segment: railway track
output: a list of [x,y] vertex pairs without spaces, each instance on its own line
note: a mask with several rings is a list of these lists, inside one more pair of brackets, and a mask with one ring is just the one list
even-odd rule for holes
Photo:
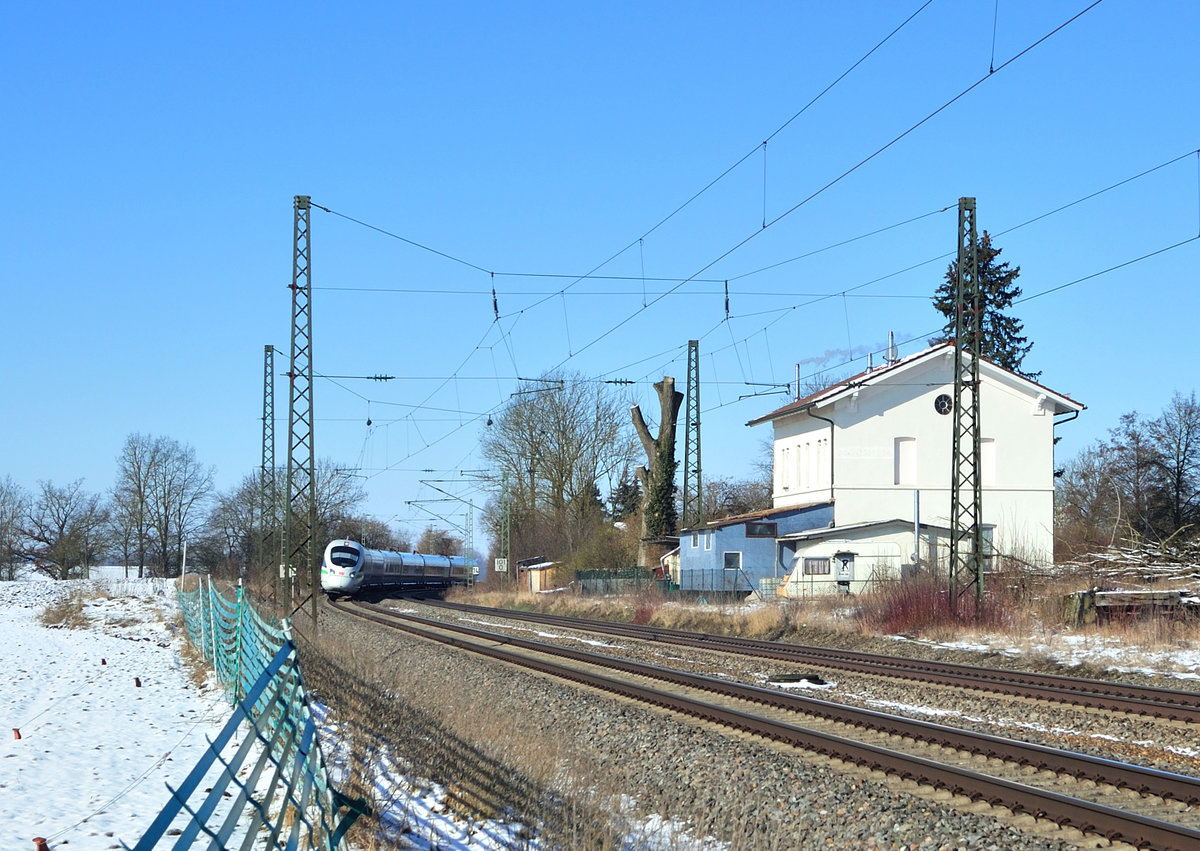
[[625,624],[532,612],[520,612],[439,601],[425,601],[426,605],[463,612],[598,633],[620,637],[743,655],[805,665],[812,665],[870,675],[892,677],[1103,710],[1200,724],[1200,692],[1150,687],[1039,673],[980,668],[971,666],[804,645],[798,645],[654,627]]
[[549,644],[367,605],[338,603],[336,608],[387,626],[624,697],[938,788],[1140,847],[1178,849],[1200,847],[1200,815],[1192,811],[1200,799],[1200,779],[905,718]]

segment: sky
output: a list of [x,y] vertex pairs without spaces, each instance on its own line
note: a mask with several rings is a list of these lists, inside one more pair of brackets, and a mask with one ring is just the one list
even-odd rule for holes
[[637,402],[656,420],[654,382],[669,374],[684,389],[688,340],[698,340],[704,478],[751,476],[770,429],[744,424],[786,402],[787,383],[852,374],[881,359],[890,332],[910,355],[943,325],[930,300],[956,247],[958,198],[976,197],[978,223],[1019,269],[1023,298],[1013,309],[1034,345],[1023,367],[1088,408],[1059,430],[1058,465],[1104,436],[1127,411],[1155,417],[1177,392],[1192,392],[1200,217],[1200,80],[1194,60],[1200,8],[1191,3],[1066,0],[863,1],[854,3],[350,4],[22,4],[9,10],[3,38],[5,203],[0,210],[0,285],[11,330],[1,338],[0,472],[32,491],[43,480],[107,491],[128,434],[164,435],[192,447],[226,492],[260,466],[264,345],[275,346],[276,461],[286,462],[294,196],[311,196],[314,449],[366,489],[365,513],[417,536],[425,525],[462,526],[490,497],[478,440],[526,379],[559,369]]

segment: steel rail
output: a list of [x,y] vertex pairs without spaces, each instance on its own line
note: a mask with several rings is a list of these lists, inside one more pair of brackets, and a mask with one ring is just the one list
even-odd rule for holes
[[821,699],[633,661],[441,621],[360,603],[361,607],[384,616],[398,618],[434,628],[450,629],[483,641],[491,641],[674,684],[863,728],[903,736],[911,739],[1069,775],[1193,805],[1200,803],[1200,779],[1103,758],[852,706]]
[[527,621],[625,637],[804,664],[810,664],[867,674],[890,676],[959,687],[1191,723],[1200,723],[1200,692],[1132,685],[1091,679],[988,668],[805,645],[798,645],[638,625],[621,624],[559,615],[515,611],[438,601],[427,604],[488,616]]
[[[601,660],[644,667],[639,664],[555,646],[420,617],[359,605],[369,611],[356,611],[342,603],[331,603],[334,607],[349,614],[428,639],[680,713],[738,729],[854,764],[925,784],[1020,813],[1025,813],[1139,847],[1176,851],[1200,847],[1200,831],[1080,799],[936,762],[925,758],[835,736],[650,688],[511,652],[505,648],[535,650],[577,660],[580,655],[595,665]],[[446,632],[463,634],[488,643],[480,644]],[[699,681],[713,678],[670,672]],[[1167,774],[1144,768],[1149,774]],[[1200,782],[1175,775],[1175,779]],[[1070,758],[1082,755],[1062,753]]]

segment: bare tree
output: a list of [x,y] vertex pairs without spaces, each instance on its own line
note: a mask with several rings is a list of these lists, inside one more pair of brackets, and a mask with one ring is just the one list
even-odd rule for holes
[[1117,427],[1110,430],[1108,439],[1089,447],[1064,467],[1056,491],[1056,525],[1057,547],[1062,555],[1070,556],[1119,545],[1135,546],[1176,541],[1176,545],[1196,536],[1200,512],[1200,405],[1193,394],[1176,393],[1159,417],[1148,421],[1133,411],[1122,416]]
[[1150,425],[1134,411],[1121,416],[1119,425],[1111,430],[1106,452],[1110,476],[1122,493],[1125,514],[1128,518],[1127,525],[1134,535],[1144,540],[1154,540],[1157,536],[1165,492],[1161,453],[1152,436]]
[[703,489],[704,517],[713,520],[768,509],[772,504],[771,483],[758,478],[743,479],[739,480],[728,477],[714,477],[705,480]]
[[150,553],[154,543],[154,525],[151,519],[151,484],[161,462],[165,439],[135,433],[128,436],[117,459],[118,473],[111,497],[112,510],[111,519],[115,541],[121,550],[124,565],[137,564],[139,577],[144,576]]
[[363,477],[335,464],[330,459],[322,459],[316,463],[314,476],[313,491],[316,508],[317,524],[315,548],[318,552],[331,540],[340,536],[334,532],[336,527],[343,524],[350,518],[356,517],[356,513],[366,498],[366,492],[362,484]]
[[203,508],[212,491],[212,468],[203,466],[196,460],[194,448],[165,437],[157,439],[157,458],[148,471],[148,504],[149,526],[156,546],[157,570],[163,576],[177,575],[180,569],[184,541],[198,535],[204,524]]
[[32,544],[28,551],[36,570],[56,580],[68,579],[75,572],[86,578],[91,567],[104,552],[107,542],[105,533],[107,511],[99,495],[86,492],[81,479],[61,488],[48,481],[39,483],[40,491],[30,507],[26,536]]
[[23,488],[12,480],[9,475],[0,481],[0,580],[9,581],[16,579],[20,565],[25,561],[22,555],[22,543],[24,539],[24,526],[29,510],[29,495]]
[[417,552],[430,555],[451,556],[463,555],[464,543],[462,539],[453,535],[446,530],[436,529],[432,526],[427,526],[420,538],[417,545]]
[[255,473],[244,476],[238,486],[227,492],[216,495],[206,521],[203,534],[208,540],[208,549],[212,553],[198,553],[202,558],[214,562],[208,568],[229,578],[244,578],[260,544],[261,535],[259,531],[261,520],[259,516],[260,476]]
[[1150,434],[1156,446],[1165,494],[1164,516],[1160,522],[1160,533],[1168,536],[1195,524],[1200,513],[1200,409],[1194,392],[1186,396],[1176,391],[1168,406],[1158,418],[1149,424]]
[[411,542],[402,534],[397,532],[383,522],[371,517],[348,515],[331,525],[329,539],[347,539],[356,541],[367,548],[395,552],[404,552],[412,549]]
[[[535,554],[557,559],[574,551],[603,518],[603,507],[597,495],[598,483],[614,476],[632,461],[634,442],[622,420],[623,394],[599,382],[586,380],[576,374],[551,373],[523,385],[488,427],[481,441],[482,452],[497,469],[497,477],[507,483],[508,508],[512,526],[513,558]],[[499,532],[499,508],[488,511],[486,518],[494,533]]]
[[1125,537],[1128,521],[1120,485],[1111,475],[1110,449],[1104,442],[1097,442],[1080,453],[1064,467],[1055,487],[1055,558],[1069,559],[1112,546]]

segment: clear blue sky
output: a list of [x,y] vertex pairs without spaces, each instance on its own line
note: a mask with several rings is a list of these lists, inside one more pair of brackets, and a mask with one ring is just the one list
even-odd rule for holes
[[[1200,10],[1196,3],[1106,0],[1010,64],[1009,60],[1086,8],[1087,0],[935,0],[790,124],[796,114],[923,5],[910,2],[645,3],[15,4],[7,10],[3,38],[5,202],[0,210],[0,269],[8,327],[2,345],[0,471],[32,490],[41,479],[107,490],[123,440],[135,431],[187,442],[227,490],[259,466],[263,344],[277,346],[277,372],[288,369],[293,195],[304,194],[341,215],[312,211],[314,369],[324,375],[397,375],[395,382],[316,381],[316,454],[365,476],[369,513],[419,533],[433,512],[461,523],[464,507],[420,480],[481,505],[487,494],[454,480],[485,465],[475,449],[484,424],[526,377],[557,366],[597,380],[626,379],[648,413],[656,411],[649,384],[668,373],[684,384],[687,340],[700,339],[705,476],[746,476],[768,430],[743,426],[786,397],[738,398],[819,370],[857,372],[893,331],[909,354],[942,324],[928,301],[955,246],[957,198],[976,196],[979,226],[991,231],[1030,298],[1200,234],[1200,75],[1195,62]],[[1200,243],[1195,242],[1017,305],[1034,347],[1025,366],[1089,409],[1060,430],[1059,463],[1106,433],[1127,410],[1155,416],[1175,392],[1194,389]],[[277,378],[278,459],[286,459],[286,378]],[[1013,231],[1016,226],[1179,157],[1151,174]],[[792,262],[785,261],[920,216],[915,222]],[[349,221],[345,215],[457,258],[453,261]],[[661,221],[745,156],[745,161],[658,228]],[[509,275],[580,275],[592,271],[624,280]]]

